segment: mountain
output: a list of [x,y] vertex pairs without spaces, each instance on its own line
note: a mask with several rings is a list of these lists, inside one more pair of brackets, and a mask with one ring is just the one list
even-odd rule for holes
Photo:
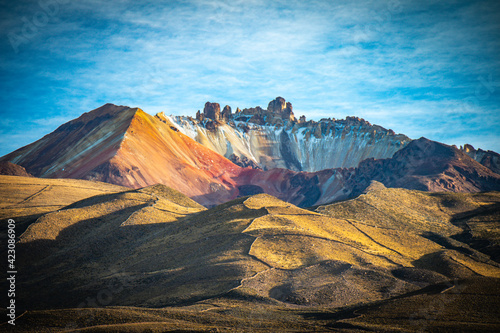
[[[148,115],[140,109],[108,104],[72,120],[41,139],[1,158],[0,164],[10,175],[0,175],[0,238],[8,238],[7,219],[16,220],[16,327],[0,323],[2,330],[27,332],[56,331],[140,332],[145,331],[424,331],[497,330],[500,326],[499,300],[500,262],[500,174],[496,173],[497,155],[468,147],[460,149],[423,138],[412,140],[359,119],[308,121],[303,116],[296,120],[291,103],[277,97],[267,107],[231,111],[231,107],[208,102],[195,118]],[[7,257],[7,242],[2,242],[1,255]],[[9,290],[7,279],[1,280],[0,289]],[[5,303],[0,312],[7,315]]]
[[[487,253],[498,253],[498,209],[500,194],[496,192],[475,194],[435,193],[389,188],[373,182],[363,194],[352,200],[305,210],[266,194],[239,198],[208,210],[179,192],[162,185],[136,189],[108,188],[102,183],[69,180],[67,187],[102,189],[107,192],[75,201],[62,208],[55,207],[29,224],[16,245],[19,270],[16,301],[19,313],[24,314],[16,320],[16,331],[57,331],[84,329],[96,331],[193,330],[205,331],[230,327],[246,331],[324,331],[328,329],[354,328],[346,323],[381,330],[381,318],[393,318],[385,327],[412,327],[412,319],[399,314],[394,304],[410,304],[414,311],[427,311],[443,321],[433,320],[431,324],[454,330],[466,327],[494,329],[498,326],[498,298],[488,296],[500,279],[500,264]],[[424,301],[442,300],[453,287],[457,290],[472,290],[446,303],[446,316],[427,308]],[[8,186],[0,187],[0,196],[5,197],[29,178],[1,176],[0,181],[9,181]],[[467,303],[481,304],[481,315],[491,321],[479,323],[477,318],[460,312]],[[29,206],[30,191],[11,200],[10,205]],[[41,187],[67,181],[34,178]],[[360,318],[355,314],[361,311],[369,316]]]
[[199,110],[196,118],[182,116],[168,117],[177,129],[203,145],[244,167],[251,166],[267,170],[275,168],[284,168],[292,170],[313,172],[327,169],[357,167],[362,160],[369,158],[389,158],[412,140],[405,136],[355,117],[348,117],[344,120],[324,119],[318,121],[306,121],[305,115],[295,120],[292,104],[278,97],[270,102],[266,110],[259,107],[238,110],[233,114],[230,106],[225,106],[224,111],[220,114],[220,104],[207,102],[202,114]]
[[37,141],[3,157],[1,161],[9,161],[24,166],[35,176],[51,178],[73,178],[95,180],[136,188],[159,183],[166,184],[198,200],[202,204],[210,204],[223,202],[235,197],[233,178],[240,168],[228,160],[197,143],[181,133],[165,119],[150,116],[140,109],[107,104],[69,122]]
[[[377,180],[386,186],[431,191],[471,192],[500,190],[500,176],[456,148],[422,138],[411,141],[406,137],[356,118],[338,121],[306,122],[303,116],[296,120],[290,104],[279,98],[270,103],[267,110],[259,108],[248,109],[232,114],[230,107],[225,107],[221,113],[218,103],[206,103],[203,114],[197,113],[197,120],[188,119],[186,127],[180,127],[179,118],[169,117],[162,113],[152,117],[139,109],[107,104],[63,125],[41,139],[2,157],[0,161],[16,163],[35,176],[50,178],[73,178],[102,181],[135,189],[156,184],[168,185],[208,208],[242,196],[266,193],[303,208],[352,198],[362,193],[372,180]],[[328,168],[316,171],[295,171],[307,168],[311,169],[339,164],[353,166],[348,168]],[[229,146],[232,152],[229,156],[235,163],[218,153],[229,154]],[[289,168],[268,168],[276,165],[285,165]]]
[[424,138],[420,138],[411,142],[408,146],[394,154],[393,158],[380,160],[368,159],[363,161],[355,171],[353,176],[346,187],[353,188],[353,195],[360,194],[369,184],[371,180],[379,181],[386,186],[437,192],[441,191],[460,192],[474,192],[500,190],[500,175],[482,165],[455,147],[432,141]]
[[469,192],[500,190],[500,175],[493,172],[454,147],[422,138],[411,142],[404,148],[395,153],[392,158],[384,159],[368,159],[361,162],[357,168],[346,168],[328,169],[313,173],[303,172],[295,172],[285,169],[274,169],[267,171],[263,171],[252,169],[243,169],[238,178],[238,184],[251,184],[240,187],[240,192],[247,195],[255,193],[267,193],[302,207],[312,206],[355,197],[362,193],[370,184],[372,180],[378,181],[389,187],[396,187],[428,191]]

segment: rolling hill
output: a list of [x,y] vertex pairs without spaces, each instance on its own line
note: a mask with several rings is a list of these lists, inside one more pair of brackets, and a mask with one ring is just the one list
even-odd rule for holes
[[77,201],[97,195],[119,192],[129,190],[128,188],[105,183],[71,179],[43,179],[31,177],[0,175],[0,216],[2,237],[5,237],[5,222],[10,218],[15,219],[18,235],[26,229],[28,225],[34,222],[37,218],[46,213],[58,210]]
[[[376,329],[385,323],[389,327],[418,331],[419,327],[397,313],[399,304],[410,304],[420,317],[430,301],[454,294],[445,311],[438,312],[432,327],[457,327],[456,320],[471,327],[494,329],[500,325],[493,315],[499,301],[489,290],[500,281],[500,265],[497,260],[500,193],[496,192],[474,194],[430,193],[412,190],[384,188],[382,184],[372,183],[364,193],[355,199],[305,210],[266,194],[260,194],[239,198],[208,210],[179,192],[161,185],[130,190],[86,181],[61,180],[67,185],[73,182],[76,187],[93,189],[101,193],[73,201],[63,208],[52,209],[29,224],[17,243],[19,262],[18,300],[19,311],[28,310],[17,322],[21,331],[88,328],[95,331],[125,331],[190,329],[203,331],[211,329],[274,330]],[[2,176],[5,186],[0,187],[3,197],[30,179],[42,187],[62,181]],[[459,310],[467,302],[480,302],[489,319],[480,323],[477,318],[461,316]],[[464,295],[448,291],[455,282],[474,289]],[[14,200],[29,209],[31,190]]]

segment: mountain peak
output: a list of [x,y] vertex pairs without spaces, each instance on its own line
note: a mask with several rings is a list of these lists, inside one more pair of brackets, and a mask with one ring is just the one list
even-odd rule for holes
[[268,105],[267,111],[276,114],[281,115],[282,119],[287,120],[295,120],[295,118],[293,112],[293,108],[291,103],[286,101],[285,99],[281,97],[277,97],[277,98],[270,102]]
[[[411,141],[408,145],[406,150],[404,150],[405,156],[408,156],[409,153],[413,154],[417,157],[422,159],[430,156],[444,158],[450,158],[456,156],[458,156],[459,152],[455,147],[434,141],[428,139],[422,136],[421,138]],[[403,154],[402,150],[397,153]]]
[[221,113],[220,103],[206,102],[203,114],[198,111],[198,120],[188,117],[170,116],[160,113],[154,117],[137,108],[106,104],[67,123],[38,141],[5,156],[1,159],[26,167],[27,172],[39,177],[56,178],[78,178],[103,181],[135,188],[162,183],[187,195],[199,203],[209,206],[227,201],[241,195],[268,193],[281,199],[304,207],[350,197],[359,194],[369,186],[371,180],[376,180],[388,187],[402,187],[425,190],[473,192],[500,188],[500,176],[482,165],[498,165],[498,158],[492,155],[479,164],[457,148],[422,138],[412,141],[407,137],[354,117],[348,117],[344,120],[326,119],[318,121],[298,122],[293,119],[292,105],[280,96],[270,102],[267,110],[257,107],[232,114],[230,106],[225,106]]
[[110,104],[106,104],[98,108],[83,114],[79,117],[60,126],[56,130],[37,141],[3,157],[2,160],[11,162],[26,167],[27,172],[39,177],[60,178],[80,178],[88,172],[114,156],[119,148],[126,132],[136,114],[143,111],[137,108],[132,108]]
[[96,115],[115,114],[130,110],[134,110],[136,111],[141,109],[137,108],[132,108],[128,106],[121,105],[117,105],[110,103],[106,103],[100,107],[85,113],[81,116],[86,115]]

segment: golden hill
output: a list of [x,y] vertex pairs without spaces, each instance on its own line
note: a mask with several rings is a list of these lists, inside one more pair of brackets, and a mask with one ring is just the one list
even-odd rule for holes
[[[30,177],[0,175],[0,221],[4,222],[10,218],[15,220],[18,234],[26,229],[27,225],[31,223],[43,214],[60,209],[77,201],[97,195],[109,193],[114,193],[129,190],[128,188],[123,187],[106,183],[71,179],[45,179]],[[2,222],[2,232],[5,226]]]
[[498,262],[500,258],[500,192],[475,193],[471,194],[459,193],[433,193],[394,188],[386,188],[378,182],[373,182],[368,191],[355,199],[318,207],[316,211],[332,217],[350,220],[367,230],[385,230],[392,232],[401,232],[418,234],[446,248],[451,249],[455,248],[460,252],[467,254],[472,254],[469,245],[478,250],[489,255]]
[[[316,330],[346,318],[327,316],[349,307],[363,307],[399,297],[411,297],[422,290],[455,279],[483,280],[495,284],[500,276],[500,264],[492,259],[498,234],[498,206],[500,194],[495,192],[479,194],[436,194],[372,186],[368,192],[352,200],[319,207],[314,211],[302,209],[265,194],[237,199],[208,210],[178,192],[161,185],[136,190],[100,192],[40,216],[20,237],[18,244],[19,270],[19,307],[30,311],[18,320],[21,327],[30,330],[41,322],[54,322],[62,331],[66,326],[93,327],[98,331],[187,328],[204,330],[242,325],[242,330],[249,330],[257,324],[263,329],[278,331],[287,327],[294,330]],[[305,314],[309,312],[326,319],[310,321]],[[4,186],[0,195],[8,197],[9,186]],[[78,308],[91,308],[84,316]],[[145,308],[163,308],[156,312]],[[75,310],[81,318],[73,319]],[[35,179],[41,183],[55,181]]]

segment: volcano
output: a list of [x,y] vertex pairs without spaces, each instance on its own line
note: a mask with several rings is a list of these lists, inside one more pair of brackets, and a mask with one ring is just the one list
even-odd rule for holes
[[266,193],[303,208],[352,198],[362,193],[372,180],[380,181],[384,186],[430,191],[473,192],[500,190],[500,175],[495,172],[496,164],[476,161],[470,152],[423,138],[415,140],[355,117],[349,117],[345,120],[326,119],[316,122],[294,117],[291,104],[278,97],[270,102],[267,111],[259,107],[240,110],[233,114],[227,105],[221,113],[219,104],[207,102],[203,114],[198,112],[197,117],[171,117],[162,113],[152,116],[137,108],[107,104],[63,125],[41,139],[1,158],[0,162],[10,162],[25,168],[28,173],[36,177],[53,178],[71,178],[101,181],[135,189],[156,184],[163,184],[183,193],[204,206],[211,207],[242,196]]

